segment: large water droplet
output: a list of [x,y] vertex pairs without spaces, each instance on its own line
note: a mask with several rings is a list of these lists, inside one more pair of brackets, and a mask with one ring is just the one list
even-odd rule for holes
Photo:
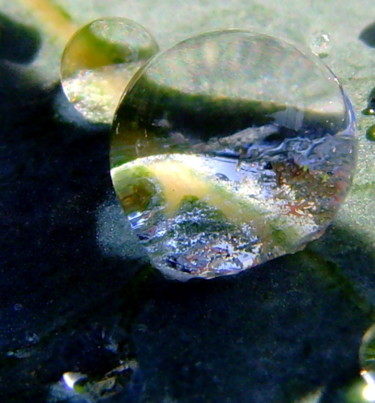
[[141,26],[133,21],[122,18],[104,18],[93,21],[79,30],[72,38],[67,45],[62,56],[61,71],[62,86],[66,95],[80,113],[88,120],[97,123],[111,123],[119,100],[125,87],[137,70],[147,62],[151,56],[158,52],[158,45],[152,36]]
[[301,250],[306,243],[320,236],[333,217],[348,191],[355,162],[354,122],[350,104],[335,77],[318,58],[278,39],[246,31],[230,30],[204,34],[191,38],[156,56],[136,76],[129,85],[115,116],[111,148],[111,173],[115,189],[133,228],[148,252],[153,265],[170,277],[184,279],[195,277],[209,278],[238,272],[281,255]]

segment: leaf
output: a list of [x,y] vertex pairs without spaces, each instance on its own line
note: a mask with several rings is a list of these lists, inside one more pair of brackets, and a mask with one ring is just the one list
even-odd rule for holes
[[[143,372],[144,386],[129,386],[132,402],[139,388],[144,401],[216,401],[219,395],[222,401],[296,401],[322,385],[337,385],[337,379],[347,379],[356,373],[358,343],[366,327],[374,321],[375,291],[375,143],[366,139],[366,128],[375,123],[375,117],[361,115],[374,84],[374,50],[359,39],[360,33],[374,22],[369,10],[373,10],[373,0],[351,2],[318,0],[313,2],[265,0],[261,2],[194,0],[190,2],[141,0],[135,1],[113,0],[0,0],[0,94],[2,101],[0,112],[1,193],[0,204],[1,243],[0,258],[0,348],[2,355],[0,381],[0,394],[5,401],[52,401],[50,386],[64,371],[77,370],[88,356],[98,371],[103,359],[110,366],[113,356],[122,361],[122,354],[137,351]],[[358,119],[358,165],[351,193],[326,236],[310,245],[306,251],[277,260],[233,279],[178,285],[147,277],[132,293],[132,274],[146,265],[134,255],[128,227],[124,226],[115,200],[108,173],[108,128],[80,125],[64,113],[69,108],[59,89],[60,59],[65,45],[75,30],[92,20],[105,16],[118,16],[132,19],[149,29],[163,49],[196,33],[223,28],[251,29],[291,40],[306,46],[322,31],[330,33],[332,43],[324,62],[336,73],[353,103]],[[99,237],[98,220],[105,215],[105,223]],[[97,336],[102,325],[111,336]],[[116,343],[124,350],[114,352]]]

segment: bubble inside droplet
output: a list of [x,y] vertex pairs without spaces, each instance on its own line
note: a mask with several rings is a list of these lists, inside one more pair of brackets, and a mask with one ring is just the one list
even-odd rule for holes
[[122,18],[104,18],[93,21],[79,30],[68,43],[63,53],[61,65],[61,78],[63,90],[76,109],[88,120],[97,123],[111,123],[116,108],[123,91],[127,84],[138,69],[146,63],[152,56],[158,52],[158,46],[155,40],[143,27],[133,21]]
[[111,146],[111,174],[116,192],[135,232],[146,249],[154,266],[172,278],[211,277],[235,273],[282,255],[300,250],[310,241],[320,236],[332,219],[348,190],[355,162],[355,147],[353,115],[350,104],[333,74],[311,52],[303,53],[292,45],[275,38],[246,31],[230,30],[209,33],[190,38],[153,58],[129,85],[115,116]]

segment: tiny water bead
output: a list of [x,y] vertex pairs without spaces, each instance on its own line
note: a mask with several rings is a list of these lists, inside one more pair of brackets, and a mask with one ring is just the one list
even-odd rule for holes
[[366,138],[371,141],[375,141],[375,125],[373,125],[369,127],[366,132]]
[[61,80],[63,89],[67,97],[78,111],[88,120],[95,123],[111,123],[116,108],[124,88],[139,68],[145,64],[159,49],[155,39],[142,26],[130,20],[123,18],[102,18],[94,21],[81,28],[72,38],[67,45],[62,56],[61,69]]
[[129,389],[133,387],[134,379],[132,379],[139,369],[138,361],[134,360],[127,360],[122,362],[116,367],[105,374],[101,377],[97,375],[95,377],[91,377],[85,374],[78,372],[65,372],[62,377],[62,383],[68,390],[64,397],[73,396],[81,396],[83,401],[97,402],[106,399],[112,398],[117,395],[121,395],[127,388]]
[[331,41],[330,34],[326,32],[316,32],[313,34],[313,38],[310,45],[311,51],[316,55],[321,58],[324,58],[328,56],[330,49],[331,46],[330,41]]
[[318,58],[276,38],[247,31],[227,30],[203,34],[186,40],[155,56],[129,83],[115,116],[111,144],[111,174],[116,192],[133,229],[146,249],[153,265],[169,277],[185,280],[194,277],[210,278],[239,272],[282,255],[299,251],[310,241],[319,237],[333,218],[350,185],[356,157],[355,131],[351,105],[335,77]]
[[367,107],[367,109],[366,107],[363,111],[362,109],[362,114],[366,116],[371,116],[375,115],[375,109]]
[[373,88],[370,92],[370,93],[367,100],[368,104],[366,108],[362,111],[362,114],[368,116],[375,115],[375,88]]

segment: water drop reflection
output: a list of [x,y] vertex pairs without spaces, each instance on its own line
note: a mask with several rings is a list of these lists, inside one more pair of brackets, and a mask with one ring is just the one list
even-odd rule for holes
[[83,401],[88,401],[95,402],[113,397],[122,393],[131,387],[134,382],[134,377],[139,368],[136,360],[130,360],[119,363],[120,365],[106,373],[102,377],[98,376],[93,377],[80,372],[65,372],[62,376],[61,381],[57,384],[53,385],[51,389],[51,397],[56,401],[63,401],[70,397],[82,397]]
[[104,18],[93,21],[79,30],[67,44],[62,57],[61,66],[61,79],[63,90],[76,109],[88,120],[95,123],[111,123],[117,105],[125,87],[133,76],[158,50],[158,45],[152,36],[141,26],[133,21],[122,18]]
[[115,189],[125,211],[135,223],[134,229],[147,250],[154,266],[170,277],[184,279],[195,277],[208,278],[235,273],[281,255],[301,250],[307,242],[320,236],[333,217],[349,188],[355,161],[354,118],[350,103],[332,73],[314,56],[278,39],[248,31],[230,30],[207,33],[186,40],[153,58],[129,86],[115,115],[111,148],[111,173]]

